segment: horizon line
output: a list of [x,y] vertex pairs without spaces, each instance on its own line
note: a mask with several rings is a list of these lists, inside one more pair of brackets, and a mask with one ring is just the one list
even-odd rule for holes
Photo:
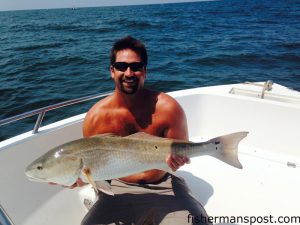
[[80,6],[72,5],[68,7],[66,6],[59,7],[39,8],[34,8],[14,9],[7,9],[1,10],[0,8],[0,12],[4,12],[23,11],[44,10],[64,9],[69,9],[73,10],[87,8],[98,8],[113,7],[130,6],[134,6],[153,5],[160,5],[173,4],[192,3],[200,2],[215,1],[219,1],[217,0],[194,0],[182,1],[178,1],[174,0],[176,1],[164,2],[154,2],[146,3],[148,2],[142,3],[137,3],[129,4],[131,3],[121,4],[123,3],[115,4],[96,5],[86,6]]

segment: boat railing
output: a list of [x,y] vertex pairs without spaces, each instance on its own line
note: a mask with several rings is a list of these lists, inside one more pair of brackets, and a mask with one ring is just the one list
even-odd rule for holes
[[3,208],[0,203],[0,224],[3,225],[12,225],[14,224]]
[[[257,96],[261,98],[262,99],[266,98],[265,97],[266,90],[267,91],[271,91],[272,90],[273,82],[274,81],[269,80],[265,82],[263,83],[265,84],[260,84],[252,82],[246,82],[243,84],[255,86],[262,87],[262,90],[261,91]],[[232,88],[229,92],[231,94],[235,94],[240,91],[241,92],[245,91],[244,90],[240,90],[236,88]]]
[[245,84],[254,85],[254,86],[258,86],[262,87],[261,95],[261,99],[264,99],[265,93],[266,91],[270,91],[272,90],[273,82],[274,81],[269,80],[267,81],[263,84],[261,85],[262,84],[258,84],[251,82],[245,82]]
[[0,121],[0,126],[14,122],[23,119],[37,115],[39,115],[38,116],[33,129],[33,133],[38,133],[38,131],[41,125],[43,119],[46,113],[47,112],[56,109],[76,104],[88,101],[99,98],[102,98],[107,96],[111,94],[113,92],[106,92],[104,93],[96,94],[82,97],[66,101],[48,106],[34,110],[27,112],[11,117],[4,119]]

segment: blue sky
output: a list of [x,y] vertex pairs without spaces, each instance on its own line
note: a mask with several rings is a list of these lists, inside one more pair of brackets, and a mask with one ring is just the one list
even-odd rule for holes
[[144,0],[92,0],[38,0],[0,0],[0,11],[13,10],[36,9],[62,8],[81,7],[105,6],[118,5],[144,4],[159,3],[183,2],[198,1],[196,0],[152,0],[148,1]]

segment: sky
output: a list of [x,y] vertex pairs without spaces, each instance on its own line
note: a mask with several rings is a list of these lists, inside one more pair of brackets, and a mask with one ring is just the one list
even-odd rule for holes
[[148,4],[161,3],[189,2],[196,1],[198,0],[46,0],[0,0],[0,11],[15,10],[38,9],[62,8],[83,7],[109,6],[122,5]]

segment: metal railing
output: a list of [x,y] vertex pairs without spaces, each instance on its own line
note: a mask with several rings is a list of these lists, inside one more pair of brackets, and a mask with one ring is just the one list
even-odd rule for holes
[[270,91],[272,90],[273,82],[274,81],[269,80],[267,81],[263,84],[258,84],[251,82],[245,82],[245,84],[247,84],[257,86],[262,87],[261,98],[262,99],[264,99],[265,93],[266,91]]
[[[45,107],[20,114],[0,121],[0,126],[14,122],[20,120],[37,115],[38,115],[35,125],[33,129],[33,133],[38,133],[38,131],[41,125],[43,119],[46,112],[56,109],[88,101],[99,98],[105,97],[111,94],[113,92],[106,92],[104,93],[96,94],[83,97],[55,104]],[[0,225],[14,225],[14,224],[0,203]]]
[[0,203],[0,224],[3,225],[14,225],[14,224],[3,208]]
[[83,97],[55,104],[38,109],[23,113],[0,121],[0,126],[7,124],[36,115],[38,115],[35,125],[33,129],[33,133],[37,133],[41,125],[43,119],[46,112],[49,111],[60,108],[88,101],[99,98],[105,97],[111,94],[113,92],[106,92],[104,93],[96,94]]

